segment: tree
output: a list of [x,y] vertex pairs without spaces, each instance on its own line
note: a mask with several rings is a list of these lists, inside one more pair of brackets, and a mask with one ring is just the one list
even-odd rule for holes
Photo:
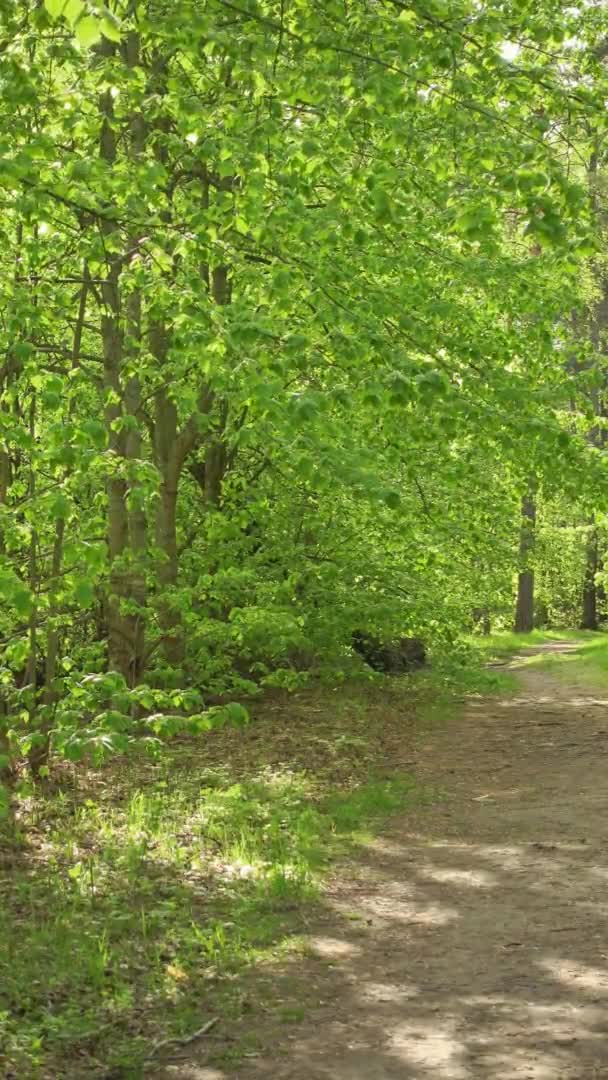
[[[7,108],[0,119],[2,236],[9,258],[0,274],[2,366],[0,488],[0,572],[7,601],[0,626],[7,697],[3,724],[7,758],[29,751],[39,770],[50,744],[64,754],[121,747],[149,724],[208,723],[210,698],[300,677],[294,656],[344,658],[352,629],[362,621],[390,636],[412,630],[446,648],[468,622],[473,606],[508,605],[513,561],[510,528],[519,489],[532,470],[547,493],[577,485],[603,494],[602,468],[568,410],[575,378],[554,356],[566,337],[563,314],[581,302],[593,223],[585,178],[572,162],[604,122],[604,68],[591,49],[605,31],[605,13],[543,1],[532,13],[518,5],[452,5],[447,13],[395,2],[309,5],[275,0],[127,4],[111,10],[79,0],[18,1],[7,13],[7,38],[0,59]],[[559,56],[569,38],[586,45],[565,67]]]
[[532,564],[532,555],[534,548],[534,534],[536,518],[536,508],[533,495],[529,493],[522,498],[519,552],[520,560],[514,628],[516,633],[530,633],[534,627],[534,570]]

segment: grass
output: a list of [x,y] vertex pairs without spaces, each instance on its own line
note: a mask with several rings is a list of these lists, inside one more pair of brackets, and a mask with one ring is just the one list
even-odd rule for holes
[[578,646],[571,652],[530,657],[529,663],[549,669],[560,678],[583,687],[602,689],[608,687],[608,635],[602,633],[581,632],[570,638]]
[[543,652],[528,656],[526,665],[548,669],[559,677],[584,686],[601,688],[608,687],[608,634],[600,632],[561,629],[549,631],[534,631],[529,634],[504,633],[470,639],[479,655],[491,659],[503,659],[528,647],[548,644],[558,641],[568,641],[575,647],[572,651],[558,652]]
[[[189,1036],[213,1016],[232,1027],[248,1009],[244,988],[248,974],[304,946],[302,935],[320,902],[319,884],[330,861],[369,837],[387,816],[433,795],[417,786],[407,767],[414,736],[426,715],[445,715],[447,702],[471,693],[506,691],[510,677],[450,664],[410,680],[376,680],[369,684],[274,695],[259,705],[249,729],[211,732],[204,740],[177,739],[157,758],[116,759],[97,772],[65,765],[43,797],[24,787],[18,796],[19,843],[0,848],[0,1075],[17,1080],[71,1080],[112,1076],[114,1080],[133,1080],[148,1075],[150,1047],[162,1040]],[[272,980],[255,984],[256,1007],[275,1010],[285,1024],[302,1020],[302,1001],[277,1001]],[[246,1045],[254,1052],[250,1036],[227,1052],[234,1061]]]
[[67,766],[59,773],[54,790],[43,798],[24,788],[19,795],[18,818],[22,844],[0,848],[0,1076],[19,1078],[144,1077],[150,1046],[161,1039],[187,1036],[215,1015],[230,1025],[243,1013],[242,975],[261,960],[272,961],[299,947],[300,936],[319,899],[319,883],[330,860],[367,835],[388,815],[425,796],[399,763],[415,720],[396,689],[373,686],[349,690],[309,692],[267,701],[253,724],[244,731],[213,732],[204,741],[178,740],[159,757],[113,761],[97,774]]
[[490,670],[485,667],[488,657],[472,647],[468,662],[462,663],[447,661],[427,673],[421,675],[421,685],[426,685],[433,708],[441,708],[446,701],[473,695],[482,695],[507,694],[517,689],[517,679],[511,672]]
[[506,656],[531,646],[548,644],[554,641],[564,640],[585,642],[592,636],[589,632],[566,629],[559,629],[555,630],[535,630],[527,634],[518,634],[506,631],[494,634],[482,636],[472,636],[468,639],[473,648],[482,656],[491,657],[497,657]]

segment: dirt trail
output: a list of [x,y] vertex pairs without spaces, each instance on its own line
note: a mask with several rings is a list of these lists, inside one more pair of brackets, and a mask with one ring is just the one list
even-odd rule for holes
[[416,749],[418,778],[445,791],[446,798],[399,819],[330,886],[326,919],[311,935],[311,954],[294,971],[303,1007],[302,1023],[282,1025],[271,1016],[251,1016],[247,1023],[259,1030],[265,1050],[231,1070],[205,1065],[205,1047],[196,1061],[176,1063],[165,1075],[183,1080],[222,1080],[233,1075],[248,1080],[574,1080],[608,1079],[608,849],[606,810],[608,806],[608,694],[597,694],[520,663],[521,692],[500,700],[472,700],[462,716],[427,730]]

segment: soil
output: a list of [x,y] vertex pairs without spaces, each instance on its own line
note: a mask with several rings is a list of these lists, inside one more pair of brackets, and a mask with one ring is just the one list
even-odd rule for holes
[[[559,675],[526,665],[516,658],[521,690],[501,699],[470,699],[463,713],[428,726],[413,749],[418,779],[443,793],[433,804],[423,804],[388,826],[382,836],[357,854],[328,886],[321,916],[310,929],[308,951],[289,968],[266,973],[282,998],[282,1009],[251,1008],[236,1030],[216,1028],[213,1045],[204,1037],[187,1049],[188,1057],[167,1066],[162,1077],[197,1080],[428,1080],[594,1080],[608,1077],[608,844],[604,814],[608,805],[608,695],[570,684]],[[225,1065],[231,1041],[249,1039],[254,1049],[238,1063]]]

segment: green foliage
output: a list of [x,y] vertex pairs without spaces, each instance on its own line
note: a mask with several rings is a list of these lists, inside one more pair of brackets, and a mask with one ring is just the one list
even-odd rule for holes
[[[0,120],[0,234],[7,256],[0,274],[0,558],[2,678],[7,689],[0,734],[9,757],[96,757],[197,727],[199,733],[238,714],[212,711],[219,702],[351,673],[350,635],[359,626],[386,638],[423,636],[435,661],[458,654],[458,640],[480,608],[506,624],[517,566],[517,507],[533,476],[544,518],[536,554],[542,620],[573,619],[582,574],[585,521],[606,507],[606,473],[596,431],[603,374],[592,316],[600,288],[602,230],[596,195],[604,155],[606,72],[595,47],[608,31],[605,12],[542,0],[533,17],[518,4],[452,5],[449,11],[268,2],[262,7],[160,3],[152,13],[77,0],[46,0],[34,10],[19,0],[6,18],[11,47],[0,50],[4,111]],[[517,57],[507,61],[503,43],[517,40]]]
[[[207,983],[289,936],[281,905],[307,897],[329,852],[411,796],[409,780],[362,783],[375,760],[369,717],[359,715],[348,694],[353,675],[373,694],[383,681],[353,656],[352,635],[357,629],[389,641],[417,635],[426,642],[432,672],[417,682],[395,679],[401,740],[403,699],[507,689],[508,676],[478,672],[483,628],[510,626],[517,571],[535,572],[538,624],[578,623],[581,592],[601,587],[605,577],[606,11],[602,6],[514,0],[426,5],[297,2],[195,4],[192,0],[107,6],[90,0],[0,1],[0,816],[15,841],[24,816],[10,816],[25,785],[70,775],[76,786],[95,768],[158,768],[189,738],[208,754],[225,737],[226,769],[181,786],[132,782],[115,809],[58,796],[58,806],[27,789],[44,838],[34,873],[17,874],[16,904],[0,904],[8,1004],[0,1023],[16,1075],[45,1070],[58,1076],[62,1039],[126,1074],[146,1053],[150,1031],[133,1040],[129,1019],[153,1001],[153,1022],[180,1034],[193,1030]],[[313,688],[282,768],[231,773],[243,747],[251,749],[249,712],[289,690],[294,710],[304,687],[328,687],[343,728],[318,732]],[[521,495],[534,490],[539,520],[533,552],[518,548]],[[312,781],[308,758],[325,754],[324,784]],[[207,896],[210,865],[222,886]]]

